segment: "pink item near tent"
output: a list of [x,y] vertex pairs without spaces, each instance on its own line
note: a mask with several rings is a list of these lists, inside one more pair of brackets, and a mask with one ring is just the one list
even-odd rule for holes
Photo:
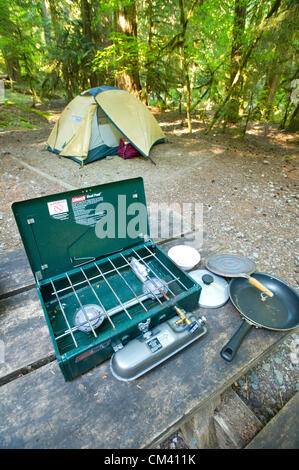
[[118,149],[118,155],[125,159],[130,159],[140,155],[139,151],[130,143],[127,141],[122,140],[124,139],[120,139],[120,141]]

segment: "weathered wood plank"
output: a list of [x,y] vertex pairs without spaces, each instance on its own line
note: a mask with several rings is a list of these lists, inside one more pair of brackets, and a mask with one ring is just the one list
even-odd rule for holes
[[285,336],[280,333],[259,329],[254,329],[250,332],[233,362],[229,364],[221,358],[219,352],[240,323],[240,316],[230,303],[219,309],[200,309],[200,313],[207,317],[208,334],[177,355],[139,379],[129,383],[117,381],[111,374],[108,361],[71,382],[65,382],[56,361],[2,386],[0,390],[0,443],[3,448],[133,448],[148,447],[157,443],[175,428],[190,419],[192,415],[232,384],[236,379],[254,365],[272,345],[276,344]]
[[299,449],[299,436],[298,427],[299,405],[299,392],[297,392],[286,404],[267,424],[253,439],[246,447],[246,449]]
[[200,408],[187,423],[183,424],[180,428],[184,438],[184,440],[190,449],[214,449],[218,447],[217,439],[214,421],[214,413],[215,409],[220,403],[220,396],[218,395],[213,399],[208,401],[206,405]]
[[33,287],[35,283],[34,280],[27,257],[23,248],[18,248],[18,249],[5,252],[0,254],[0,299]]
[[242,449],[262,428],[262,424],[251,410],[231,388],[228,388],[221,396],[221,403],[217,408],[214,417],[217,439],[219,448],[224,449]]
[[3,353],[0,359],[0,382],[6,376],[30,364],[53,354],[54,350],[39,299],[35,288],[31,290],[0,300],[0,340],[2,344]]

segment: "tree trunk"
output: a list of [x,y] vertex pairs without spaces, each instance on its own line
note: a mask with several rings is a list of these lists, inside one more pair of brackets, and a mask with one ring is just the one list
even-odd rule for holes
[[139,98],[142,90],[139,75],[138,46],[137,43],[137,15],[136,0],[129,0],[123,5],[119,4],[117,15],[117,31],[123,33],[127,38],[126,43],[129,53],[125,54],[124,62],[122,65],[125,69],[122,74],[117,75],[117,86],[123,88],[132,93]]
[[286,129],[289,132],[297,132],[299,129],[299,103],[298,103],[291,117],[288,125]]
[[[94,44],[92,28],[92,16],[91,5],[88,0],[81,0],[80,6],[82,23],[83,27],[83,34],[86,40],[90,45],[91,54],[94,58],[95,53],[95,49]],[[90,72],[86,78],[89,79],[90,85],[91,87],[95,87],[99,85],[97,75],[95,72]]]
[[[32,95],[32,105],[30,105],[34,108],[35,107],[38,100],[38,98],[34,84],[34,81],[30,65],[27,60],[27,58],[26,54],[23,54],[23,58],[22,56],[24,67],[26,72],[28,84]],[[20,39],[22,37],[21,34],[21,32],[19,32]]]
[[91,18],[91,6],[88,0],[81,0],[80,8],[81,10],[81,16],[83,28],[83,32],[85,39],[86,37],[87,42],[92,43],[92,39]]
[[263,91],[264,96],[262,101],[264,105],[263,116],[267,121],[271,120],[272,116],[274,100],[279,86],[282,73],[282,68],[279,68],[279,64],[277,63],[273,63],[269,70],[267,75]]
[[56,44],[59,45],[60,37],[60,31],[58,19],[58,11],[57,6],[55,0],[47,0],[49,1],[49,5],[52,23],[53,28],[54,32],[55,40]]
[[[185,85],[187,95],[186,104],[187,119],[188,127],[188,132],[192,133],[191,103],[192,101],[192,92],[190,80],[189,71],[190,61],[186,53],[186,43],[185,45],[187,29],[189,19],[186,15],[185,11],[184,0],[179,0],[180,16],[181,38],[181,48],[180,46],[181,62],[182,66]],[[195,1],[194,5],[197,3]]]
[[14,55],[5,48],[3,48],[2,51],[3,56],[5,64],[5,66],[9,79],[13,85],[13,82],[18,82],[19,79],[21,75],[21,71],[20,67],[19,60],[14,57]]
[[279,127],[281,129],[285,129],[285,127],[288,115],[289,109],[289,107],[291,103],[291,94],[290,94],[288,99],[284,115],[283,119]]
[[[59,49],[61,39],[61,35],[59,21],[59,12],[55,0],[48,0],[49,4],[50,11],[55,40],[55,44]],[[67,100],[70,101],[73,99],[74,95],[72,87],[72,82],[67,64],[62,63],[62,74],[64,83],[66,90],[67,96]]]
[[192,134],[192,125],[191,108],[192,96],[192,92],[189,73],[189,60],[185,58],[183,60],[183,68],[185,77],[186,89],[187,93],[186,106],[187,119],[188,127],[188,132]]
[[[235,0],[235,5],[232,38],[231,60],[230,67],[230,77],[229,86],[231,86],[238,70],[239,70],[241,64],[243,53],[243,41],[245,28],[246,16],[246,6],[247,0]],[[227,121],[233,123],[238,122],[239,114],[239,103],[242,84],[242,75],[240,74],[238,81],[234,87],[231,95],[227,117]]]
[[[148,0],[148,31],[148,56],[151,57],[152,47],[152,41],[153,19],[153,9],[152,0]],[[147,67],[146,78],[146,102],[147,106],[149,104],[151,85],[151,66],[148,62],[146,69]]]
[[43,0],[41,3],[40,9],[42,18],[43,28],[44,32],[45,42],[48,47],[51,45],[51,37],[50,30],[48,25],[48,21],[49,17],[48,14],[45,0]]

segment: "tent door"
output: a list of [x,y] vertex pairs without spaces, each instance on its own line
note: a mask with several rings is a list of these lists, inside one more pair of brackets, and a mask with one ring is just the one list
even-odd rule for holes
[[109,147],[118,147],[120,139],[122,135],[116,128],[108,119],[100,108],[98,107],[93,116],[91,128],[91,133],[89,151],[102,145],[105,145]]

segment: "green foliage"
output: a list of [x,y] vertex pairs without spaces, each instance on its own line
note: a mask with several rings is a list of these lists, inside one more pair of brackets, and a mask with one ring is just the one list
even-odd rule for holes
[[121,74],[129,70],[131,63],[136,61],[138,58],[138,51],[137,40],[134,38],[128,38],[128,36],[120,32],[114,32],[110,34],[109,39],[110,44],[102,49],[97,51],[95,56],[90,64],[94,72],[95,71],[101,71],[110,70],[110,73],[114,74],[119,73]]
[[13,130],[25,128],[26,129],[34,129],[34,126],[25,118],[17,114],[10,111],[8,112],[3,112],[3,110],[1,110],[0,115],[0,129],[3,130]]
[[[120,75],[130,75],[132,80],[140,80],[142,90],[139,97],[146,98],[149,104],[157,104],[162,107],[186,109],[190,97],[192,113],[207,108],[214,110],[219,121],[233,118],[238,122],[258,119],[287,124],[296,107],[290,100],[292,80],[298,76],[298,37],[296,27],[298,15],[298,2],[294,0],[196,0],[100,0],[2,0],[0,4],[0,32],[1,68],[6,70],[13,84],[19,89],[30,92],[34,101],[59,95],[65,96],[69,99],[86,88],[103,84],[117,85]],[[237,6],[246,6],[244,30],[236,19]],[[236,86],[230,91],[231,82],[237,62],[240,68]],[[239,56],[234,64],[233,52],[237,45]],[[124,28],[120,27],[119,21],[123,22]],[[133,31],[135,25],[137,30],[137,36]]]
[[35,114],[39,116],[48,121],[51,119],[51,113],[49,113],[41,111],[31,108],[27,106],[22,103],[14,102],[9,100],[5,100],[5,105],[6,107],[13,106],[25,111]]
[[3,0],[0,5],[0,48],[7,64],[11,59],[18,64],[18,71],[22,79],[26,84],[34,97],[36,87],[40,79],[39,71],[42,66],[43,48],[40,26],[40,19],[38,13],[38,1],[19,0],[12,2],[8,0]]

